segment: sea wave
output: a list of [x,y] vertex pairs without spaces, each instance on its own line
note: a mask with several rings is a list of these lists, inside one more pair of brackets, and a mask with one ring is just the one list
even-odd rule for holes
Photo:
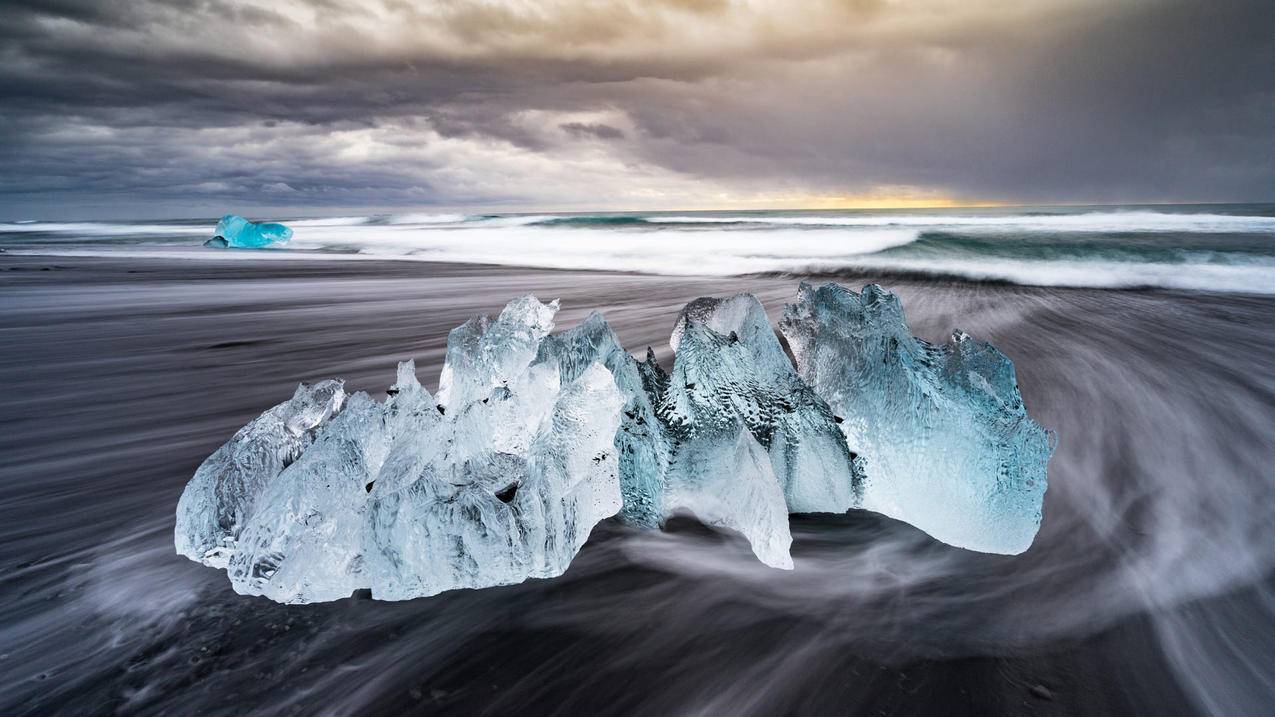
[[211,252],[194,247],[128,247],[22,250],[12,250],[15,255],[240,261],[317,260],[326,261],[374,260],[482,264],[537,268],[628,272],[674,276],[804,275],[904,275],[948,279],[1001,282],[1032,286],[1115,289],[1144,288],[1275,295],[1275,261],[1254,261],[1246,263],[1147,263],[1073,260],[1065,261],[1040,261],[1005,259],[926,259],[862,254],[819,257],[717,252],[682,252],[657,256],[619,247],[601,253],[558,244],[533,251],[516,251],[511,247],[442,245],[412,246],[380,242],[351,251],[277,249],[273,250]]
[[373,217],[365,216],[349,216],[347,217],[339,217],[304,219],[289,220],[285,223],[294,228],[301,227],[353,226],[366,224],[373,221]]
[[422,224],[426,225],[435,224],[453,224],[463,222],[470,219],[469,215],[449,213],[423,214],[418,213],[388,215],[387,223],[397,225],[412,224],[417,225]]
[[369,256],[451,262],[510,265],[543,268],[608,270],[675,275],[707,275],[722,276],[783,271],[811,262],[838,262],[852,256],[870,254],[917,241],[918,232],[908,229],[879,229],[854,232],[794,230],[770,232],[764,234],[725,232],[690,233],[677,231],[623,232],[583,232],[565,228],[513,225],[446,230],[365,227],[354,233],[335,229],[298,231],[289,247],[314,251],[343,246]]
[[89,222],[0,224],[6,248],[13,253],[71,256],[196,257],[213,259],[320,258],[327,260],[371,259],[486,264],[540,268],[615,271],[681,276],[725,276],[759,274],[903,274],[1030,285],[1105,288],[1154,287],[1185,290],[1275,294],[1275,217],[1267,207],[1253,214],[1137,211],[1072,212],[1022,212],[997,216],[948,213],[802,214],[798,213],[673,215],[669,214],[398,214],[286,220],[297,230],[291,244],[264,252],[210,252],[191,238],[211,235],[211,224],[193,221],[166,223]]
[[197,226],[189,224],[155,224],[88,222],[53,222],[25,221],[12,223],[0,223],[0,233],[44,233],[91,237],[103,237],[149,235],[211,235],[215,221],[207,226]]
[[891,214],[832,216],[827,215],[797,216],[744,215],[730,216],[682,216],[654,215],[641,218],[643,222],[654,224],[721,224],[836,227],[957,227],[982,231],[1009,232],[1031,231],[1104,233],[1109,232],[1270,232],[1275,231],[1275,217],[1202,213],[1172,213],[1141,211],[1062,214],[983,215],[979,216]]
[[[862,261],[849,261],[840,267],[822,267],[830,273],[852,269],[861,272],[874,272],[984,281],[994,281],[1033,286],[1117,289],[1148,288],[1262,294],[1275,294],[1275,261],[1257,261],[1246,263],[1147,263],[1073,260],[1061,261],[1039,261],[1004,259],[935,260],[880,257]],[[821,267],[811,266],[809,270],[819,272]]]

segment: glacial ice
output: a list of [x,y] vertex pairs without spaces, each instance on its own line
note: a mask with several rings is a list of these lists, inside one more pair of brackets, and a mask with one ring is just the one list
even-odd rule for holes
[[771,327],[761,303],[751,295],[743,294],[727,299],[701,298],[688,305],[679,316],[669,343],[677,353],[669,389],[661,401],[660,414],[676,436],[701,434],[724,427],[727,432],[742,424],[767,451],[790,512],[843,512],[856,505],[857,477],[855,466],[829,407],[798,376]]
[[204,244],[210,247],[258,248],[288,242],[293,234],[292,229],[280,223],[262,223],[252,222],[238,215],[229,214],[222,217],[216,227],[214,237]]
[[371,492],[364,532],[367,580],[374,596],[384,599],[406,599],[464,587],[480,587],[520,582],[530,577],[554,577],[565,571],[596,523],[617,513],[621,506],[617,461],[612,445],[623,400],[608,372],[595,362],[583,370],[572,382],[560,382],[556,365],[548,363],[529,366],[506,385],[495,386],[485,397],[463,406],[451,403],[456,419],[439,421],[434,431],[398,442]]
[[[615,435],[615,450],[620,458],[620,484],[624,502],[623,519],[639,527],[659,527],[666,518],[687,511],[707,525],[738,531],[748,540],[758,558],[770,566],[792,569],[789,547],[791,540],[783,491],[766,452],[745,425],[744,418],[729,405],[729,397],[718,396],[708,386],[695,396],[707,399],[704,403],[689,396],[685,388],[685,367],[720,358],[711,350],[679,351],[672,381],[661,369],[649,349],[646,362],[636,362],[623,348],[601,315],[593,312],[580,326],[543,342],[538,360],[558,356],[565,380],[584,363],[594,361],[607,367],[625,398],[620,429]],[[695,331],[700,331],[700,322],[692,321]],[[843,455],[844,444],[836,434]],[[682,410],[696,411],[693,417]]]
[[802,283],[796,303],[787,307],[780,326],[794,355],[802,379],[836,411],[848,445],[859,457],[864,479],[861,507],[908,522],[947,544],[983,552],[1018,554],[1028,549],[1038,529],[1046,483],[1046,467],[1054,447],[1054,437],[1028,417],[1019,392],[1012,362],[996,349],[957,330],[945,346],[935,346],[910,335],[898,297],[873,284],[856,294],[830,282],[817,289]]
[[378,404],[365,393],[355,393],[302,454],[259,492],[251,520],[247,523],[230,558],[228,574],[238,593],[263,594],[281,602],[315,602],[343,598],[365,585],[363,527],[369,490],[375,484],[395,438],[427,431],[437,420],[437,411],[429,395],[415,378],[413,361],[400,364],[397,381],[384,405]]
[[381,599],[406,599],[463,587],[482,587],[562,574],[595,525],[620,510],[619,463],[613,446],[624,399],[606,367],[590,360],[564,367],[571,357],[538,356],[539,343],[549,333],[557,306],[525,297],[512,301],[494,322],[484,318],[467,323],[449,336],[445,389],[437,401],[417,381],[412,362],[404,362],[384,404],[360,392],[346,399],[337,381],[298,389],[295,399],[272,409],[247,426],[203,464],[179,501],[176,532],[177,552],[211,566],[227,568],[234,590],[292,604],[338,599],[366,587]]
[[201,465],[181,496],[177,508],[176,547],[178,553],[214,567],[225,567],[236,548],[240,534],[251,518],[257,496],[288,466],[295,461],[313,442],[315,435],[342,406],[345,399],[342,381],[329,380],[310,386],[300,385],[291,399],[270,409],[241,429]]
[[872,509],[908,521],[944,541],[976,550],[1011,553],[1027,548],[1038,526],[1052,436],[1026,417],[1010,362],[995,349],[958,333],[949,347],[933,347],[910,336],[896,297],[870,285],[859,296],[831,284],[816,290],[804,285],[780,325],[798,364],[795,370],[760,303],[750,295],[692,301],[680,314],[669,341],[676,354],[671,372],[662,370],[649,347],[644,362],[630,355],[598,312],[570,330],[552,336],[557,305],[526,296],[512,300],[495,319],[474,318],[451,331],[436,397],[419,384],[412,361],[400,364],[396,382],[381,404],[362,392],[347,397],[339,380],[298,387],[295,396],[252,421],[200,466],[177,504],[177,552],[228,572],[234,590],[294,604],[331,600],[368,588],[377,599],[402,599],[561,575],[599,522],[614,515],[636,528],[659,528],[668,517],[688,511],[705,524],[739,532],[767,566],[792,569],[788,513]]

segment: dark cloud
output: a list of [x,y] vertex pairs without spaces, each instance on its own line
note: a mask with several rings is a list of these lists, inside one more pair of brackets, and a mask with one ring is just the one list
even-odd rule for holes
[[576,137],[588,137],[605,140],[622,139],[626,136],[621,129],[600,123],[568,122],[558,125],[562,130]]
[[1255,0],[1105,3],[1088,0],[943,4],[912,12],[882,2],[821,2],[802,14],[783,3],[754,17],[721,0],[594,4],[546,2],[536,11],[487,3],[418,4],[347,0],[307,3],[9,0],[0,11],[0,216],[194,213],[236,202],[271,207],[512,206],[692,204],[783,196],[852,195],[898,188],[961,198],[1018,201],[1259,201],[1275,199],[1275,5]]

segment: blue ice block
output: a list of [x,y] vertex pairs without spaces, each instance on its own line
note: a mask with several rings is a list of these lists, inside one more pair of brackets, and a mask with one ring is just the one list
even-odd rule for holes
[[214,238],[205,243],[205,246],[217,247],[258,248],[287,242],[293,235],[292,229],[280,223],[260,223],[252,222],[238,215],[229,214],[222,217],[217,225]]

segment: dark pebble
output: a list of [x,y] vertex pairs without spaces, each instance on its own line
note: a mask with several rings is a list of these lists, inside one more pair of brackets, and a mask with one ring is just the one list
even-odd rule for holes
[[1035,684],[1030,689],[1030,693],[1036,698],[1044,700],[1052,700],[1054,696],[1048,688],[1040,684]]

